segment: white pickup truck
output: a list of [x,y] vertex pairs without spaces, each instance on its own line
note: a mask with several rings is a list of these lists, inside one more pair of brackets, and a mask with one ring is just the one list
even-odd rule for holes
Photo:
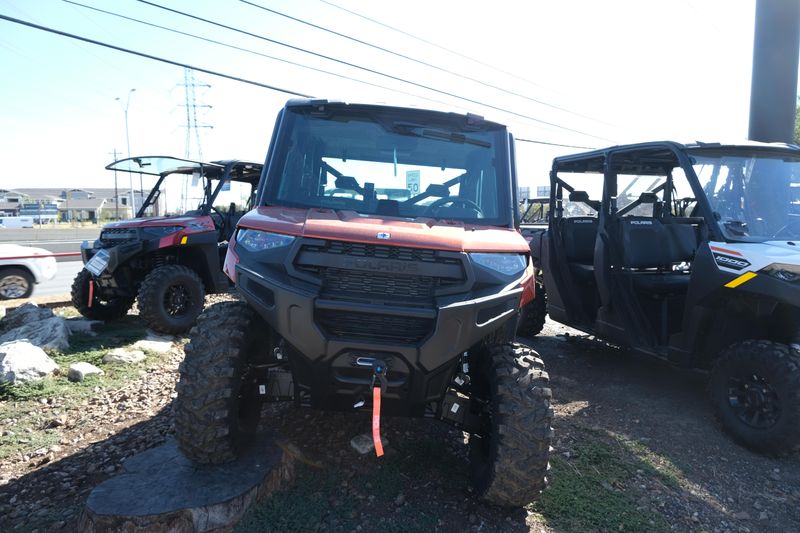
[[57,269],[56,260],[50,251],[40,248],[24,246],[13,244],[0,244],[0,300],[20,298],[27,298],[32,294],[34,285],[51,279],[55,276]]

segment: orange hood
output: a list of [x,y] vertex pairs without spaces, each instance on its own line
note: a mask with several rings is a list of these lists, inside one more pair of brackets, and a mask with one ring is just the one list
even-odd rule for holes
[[259,207],[240,219],[238,226],[253,229],[303,237],[432,249],[459,252],[495,252],[528,253],[530,249],[524,238],[515,229],[467,224],[462,222],[421,217],[411,220],[373,215],[363,215],[353,211],[318,208],[303,209],[280,207]]

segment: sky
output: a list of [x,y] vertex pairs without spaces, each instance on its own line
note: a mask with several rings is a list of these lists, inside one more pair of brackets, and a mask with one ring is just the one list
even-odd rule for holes
[[[755,0],[492,0],[406,0],[399,2],[356,0],[101,0],[0,0],[0,14],[90,39],[303,94],[351,102],[383,103],[475,113],[508,126],[516,138],[570,146],[517,142],[518,185],[533,187],[547,184],[550,162],[555,156],[622,143],[655,140],[708,141],[745,139],[748,125]],[[116,158],[139,155],[165,155],[213,160],[234,159],[264,162],[276,113],[293,95],[193,71],[196,122],[201,125],[187,140],[186,69],[0,20],[0,154],[3,166],[0,187],[113,187],[113,173],[103,168]],[[189,34],[182,35],[97,11],[104,10]],[[239,30],[229,29],[157,8],[157,4]],[[317,26],[313,27],[257,7],[262,6]],[[191,35],[216,40],[228,46],[201,41]]]

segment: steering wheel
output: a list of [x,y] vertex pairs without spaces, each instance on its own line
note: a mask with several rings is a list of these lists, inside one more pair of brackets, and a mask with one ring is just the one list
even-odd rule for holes
[[432,216],[436,210],[444,205],[449,203],[453,206],[460,204],[467,208],[473,209],[480,218],[484,214],[480,206],[471,200],[454,196],[448,196],[439,199],[431,203],[427,208],[425,212],[425,216]]
[[[218,232],[222,233],[225,228],[225,222],[226,218],[220,210],[214,206],[210,206],[210,210],[213,212],[210,215],[215,227],[218,231]],[[212,215],[217,215],[216,217]]]

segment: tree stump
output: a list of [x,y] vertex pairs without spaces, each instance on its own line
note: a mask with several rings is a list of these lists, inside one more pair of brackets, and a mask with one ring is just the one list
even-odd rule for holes
[[87,533],[106,531],[131,532],[229,532],[251,505],[292,482],[294,475],[294,458],[276,445],[269,436],[261,434],[236,462],[217,465],[198,465],[185,458],[178,449],[174,439],[130,458],[123,463],[124,472],[97,485],[89,496],[77,530]]

